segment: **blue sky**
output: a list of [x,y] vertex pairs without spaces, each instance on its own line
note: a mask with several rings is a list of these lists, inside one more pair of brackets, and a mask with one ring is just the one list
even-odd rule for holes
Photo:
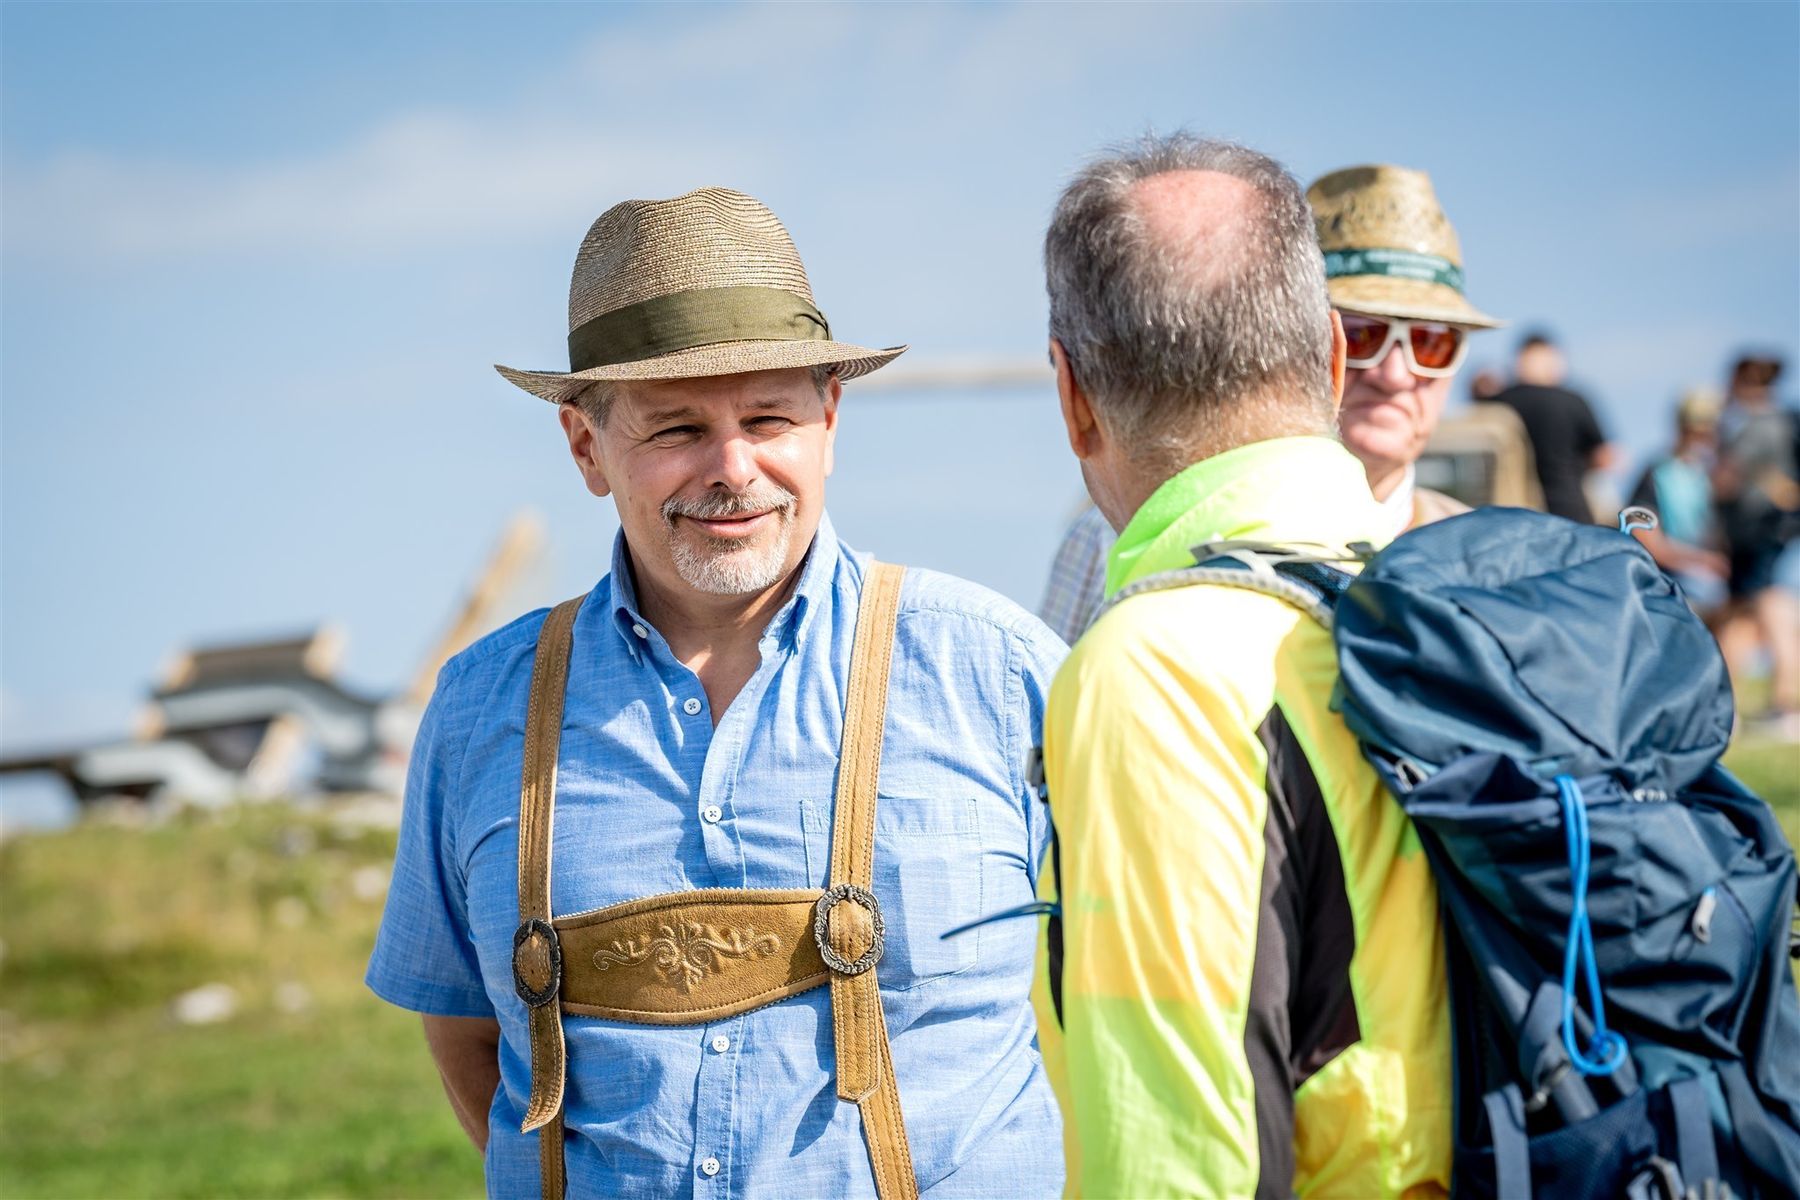
[[[614,518],[581,488],[547,405],[507,386],[489,365],[559,366],[572,253],[591,219],[614,201],[727,183],[766,200],[793,231],[833,329],[868,345],[912,342],[911,365],[965,358],[1041,359],[1044,312],[1038,257],[1044,219],[1071,170],[1110,140],[1179,126],[1240,139],[1283,158],[1304,181],[1339,165],[1382,160],[1428,169],[1463,241],[1471,298],[1489,312],[1558,330],[1613,434],[1639,455],[1661,442],[1676,389],[1717,378],[1741,345],[1800,351],[1800,6],[1772,5],[738,6],[9,5],[0,21],[0,745],[14,749],[123,729],[162,659],[178,645],[341,622],[350,633],[349,678],[378,691],[408,676],[511,512],[527,504],[545,514],[554,544],[542,600],[583,591],[605,570]],[[840,532],[861,549],[970,576],[1031,605],[1078,485],[1048,392],[859,395],[848,390],[830,506]],[[1478,341],[1471,367],[1506,356],[1510,336]]]

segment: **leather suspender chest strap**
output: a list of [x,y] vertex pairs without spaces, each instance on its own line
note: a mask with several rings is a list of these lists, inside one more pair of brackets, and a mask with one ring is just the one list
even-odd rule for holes
[[832,970],[830,981],[839,1098],[858,1103],[880,1200],[918,1195],[897,1089],[875,967],[884,949],[880,906],[871,892],[877,793],[890,669],[904,568],[874,563],[864,586],[854,639],[833,817],[830,886],[819,904],[819,921],[826,935],[819,948]]
[[879,902],[871,891],[876,801],[892,651],[904,568],[874,562],[864,583],[854,638],[834,809],[828,889],[705,889],[648,897],[585,913],[553,918],[550,905],[550,870],[556,767],[577,597],[554,608],[539,633],[528,702],[519,826],[519,924],[512,953],[515,989],[528,1010],[532,1089],[522,1130],[539,1130],[543,1200],[562,1200],[566,1189],[562,1114],[567,1065],[562,1020],[565,1013],[653,1024],[698,1024],[734,1015],[829,983],[839,1097],[859,1106],[879,1200],[916,1199],[918,1191],[905,1132],[877,980],[884,930]]
[[515,987],[527,1004],[532,1084],[523,1130],[544,1129],[540,1136],[540,1166],[545,1200],[561,1200],[565,1192],[562,1107],[566,1072],[565,1044],[557,1002],[563,972],[560,943],[551,922],[550,877],[555,784],[573,625],[583,598],[575,598],[555,606],[540,630],[529,693],[523,758],[518,851],[520,924],[514,936],[513,965]]

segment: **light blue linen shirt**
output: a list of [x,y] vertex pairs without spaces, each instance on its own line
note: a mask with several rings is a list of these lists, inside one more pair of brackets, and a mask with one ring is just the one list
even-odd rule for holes
[[[940,934],[974,919],[1033,901],[1049,816],[1027,787],[1027,755],[1039,738],[1046,692],[1066,648],[1039,621],[990,591],[931,571],[908,571],[895,642],[879,791],[873,889],[883,906],[888,940],[878,972],[904,1117],[920,1189],[930,1197],[1058,1195],[1064,1182],[1059,1118],[1042,1068],[1028,996],[1039,922],[1005,919],[944,941]],[[858,599],[869,559],[843,548],[823,518],[794,593],[761,636],[762,665],[715,724],[704,688],[638,611],[621,534],[610,573],[588,596],[576,620],[553,822],[552,905],[559,916],[681,889],[822,887],[826,881],[839,742]],[[857,1108],[836,1098],[828,988],[706,1025],[664,1027],[568,1016],[567,1160],[570,1197],[874,1197],[875,1190]],[[393,883],[366,981],[385,1000],[427,1014],[499,1018],[501,1082],[490,1111],[486,1185],[495,1198],[538,1195],[537,1137],[518,1131],[530,1088],[526,1008],[513,991],[510,942],[518,923],[516,837],[526,699],[541,609],[481,640],[445,665],[413,750]]]

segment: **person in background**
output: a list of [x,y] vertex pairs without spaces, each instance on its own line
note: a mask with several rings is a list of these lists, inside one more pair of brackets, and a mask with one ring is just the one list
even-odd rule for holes
[[1548,512],[1584,523],[1594,523],[1596,515],[1584,488],[1590,473],[1608,470],[1617,460],[1616,448],[1608,442],[1585,396],[1564,386],[1567,365],[1561,352],[1546,332],[1531,332],[1522,339],[1516,356],[1513,383],[1493,397],[1492,402],[1512,408],[1521,418],[1531,442]]
[[[1438,423],[1455,376],[1467,354],[1469,333],[1502,324],[1466,300],[1460,243],[1425,172],[1390,165],[1366,165],[1332,171],[1313,183],[1307,194],[1324,257],[1330,299],[1342,318],[1348,344],[1344,401],[1339,416],[1339,437],[1364,466],[1368,487],[1387,513],[1384,541],[1409,529],[1465,511],[1467,506],[1449,495],[1416,485],[1416,465]],[[1097,509],[1088,505],[1070,524],[1057,552],[1039,613],[1067,643],[1077,640],[1099,610],[1114,532]]]
[[[1330,703],[1338,672],[1329,631],[1280,598],[1233,588],[1146,589],[1103,610],[1055,677],[1044,721],[1043,765],[1058,847],[1039,893],[1060,898],[1036,995],[1046,1063],[1062,1106],[1072,1196],[1444,1196],[1451,1161],[1451,1065],[1443,940],[1435,888],[1415,834]],[[1197,543],[1238,540],[1340,547],[1386,538],[1391,518],[1370,495],[1365,468],[1335,436],[1346,348],[1302,191],[1280,164],[1245,147],[1180,135],[1143,141],[1095,160],[1063,192],[1045,239],[1052,357],[1065,430],[1095,505],[1121,533],[1109,557],[1108,594],[1192,562]]]
[[1102,513],[1090,503],[1085,503],[1067,528],[1054,556],[1044,596],[1038,610],[1039,618],[1067,643],[1073,644],[1091,623],[1103,600],[1107,556],[1115,540],[1115,533]]
[[1730,558],[1731,617],[1719,637],[1735,679],[1746,676],[1759,647],[1767,653],[1771,673],[1765,724],[1782,736],[1800,738],[1800,597],[1779,578],[1783,556],[1800,531],[1800,414],[1776,404],[1774,386],[1784,365],[1774,356],[1746,355],[1734,365],[1726,408],[1721,420],[1720,454],[1713,481]]
[[1676,409],[1676,439],[1668,454],[1645,469],[1628,501],[1632,505],[1648,508],[1659,516],[1657,529],[1636,531],[1636,535],[1664,571],[1677,578],[1695,611],[1711,616],[1724,600],[1729,561],[1718,549],[1711,477],[1717,448],[1721,398],[1715,389],[1697,388],[1684,393]]
[[1465,444],[1469,434],[1479,433],[1488,451],[1485,503],[1545,511],[1545,504],[1529,437],[1517,413],[1509,407],[1488,402],[1506,386],[1505,378],[1498,370],[1490,367],[1477,370],[1470,381],[1468,391],[1469,404],[1455,416],[1456,431]]
[[1440,419],[1455,375],[1466,357],[1470,332],[1502,324],[1466,300],[1460,243],[1425,172],[1389,165],[1368,165],[1332,171],[1312,184],[1307,193],[1324,259],[1329,297],[1343,324],[1347,346],[1345,389],[1338,420],[1341,439],[1364,467],[1370,491],[1387,513],[1387,538],[1468,509],[1453,497],[1416,485],[1416,465]]

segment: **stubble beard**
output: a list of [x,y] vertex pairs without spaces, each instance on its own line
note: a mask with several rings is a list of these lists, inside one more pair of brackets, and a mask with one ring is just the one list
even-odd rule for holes
[[[795,495],[773,484],[741,493],[711,492],[698,499],[670,498],[661,508],[673,564],[680,579],[698,591],[715,595],[746,595],[764,591],[778,582],[786,572],[797,502]],[[713,519],[766,510],[775,518],[775,527],[748,539],[712,537],[697,527],[678,528],[677,517]]]

